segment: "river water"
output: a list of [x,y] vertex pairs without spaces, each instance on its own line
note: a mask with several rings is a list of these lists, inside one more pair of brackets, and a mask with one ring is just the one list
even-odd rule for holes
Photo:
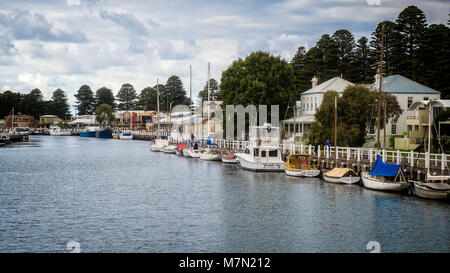
[[72,137],[30,136],[30,142],[0,148],[0,252],[67,252],[67,242],[78,241],[81,252],[369,252],[366,247],[369,241],[379,242],[382,252],[450,252],[450,204],[422,199],[410,196],[369,191],[359,186],[329,184],[317,179],[287,177],[281,173],[254,173],[216,162],[209,162],[149,151],[149,142]]

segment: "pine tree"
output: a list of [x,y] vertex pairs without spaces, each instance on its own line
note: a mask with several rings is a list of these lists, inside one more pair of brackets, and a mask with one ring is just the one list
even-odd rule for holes
[[137,93],[133,86],[128,83],[124,83],[126,84],[123,84],[116,97],[119,102],[118,107],[119,110],[130,110],[135,108],[136,107],[137,97]]
[[353,58],[353,52],[355,47],[355,43],[353,35],[347,30],[341,29],[343,30],[338,30],[333,34],[332,39],[335,44],[336,48],[337,66],[339,70],[339,73],[343,75],[343,77],[348,79],[352,81],[356,81],[355,74],[352,68],[351,62]]
[[148,111],[149,110],[157,110],[157,94],[155,89],[151,87],[145,87],[141,92],[139,96],[139,100],[137,104],[138,108],[144,110]]
[[174,106],[188,103],[186,95],[186,92],[183,86],[183,84],[181,80],[178,76],[174,75],[168,79],[164,89],[164,92],[163,101],[159,101],[165,103],[165,108],[166,112],[171,110],[171,105]]
[[62,89],[58,88],[58,89],[54,91],[52,96],[51,103],[51,114],[53,114],[65,120],[69,118],[70,118],[71,115],[69,111],[69,106],[67,97],[65,93]]
[[370,83],[372,80],[372,76],[370,73],[371,69],[370,68],[370,59],[369,54],[368,39],[364,36],[359,39],[357,43],[356,48],[354,55],[354,68],[355,66],[354,75],[355,82],[366,83]]
[[106,104],[110,105],[114,110],[116,107],[115,102],[115,98],[111,89],[105,88],[107,87],[102,87],[96,91],[95,98],[95,109],[96,109],[102,104]]
[[78,114],[79,115],[91,115],[94,113],[95,101],[94,94],[88,85],[82,85],[77,92],[78,93],[74,95],[77,100],[77,104],[76,106]]
[[[210,82],[210,100],[214,101],[215,100],[221,100],[219,87],[217,82],[215,79],[211,79]],[[202,100],[203,101],[207,101],[208,99],[208,82],[206,82],[204,87],[202,91],[200,91],[198,95]]]
[[35,119],[39,119],[39,116],[43,114],[44,111],[43,98],[42,92],[39,89],[35,88],[30,93],[23,96],[22,106],[23,108],[23,113],[33,116]]

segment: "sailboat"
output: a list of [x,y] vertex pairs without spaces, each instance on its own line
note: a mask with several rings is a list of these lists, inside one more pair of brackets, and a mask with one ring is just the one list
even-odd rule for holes
[[[359,182],[360,178],[355,172],[355,171],[349,168],[338,168],[336,167],[331,170],[323,173],[323,179],[327,182],[339,184],[355,184]],[[335,97],[334,121],[334,139],[335,149],[336,163],[337,161],[337,106],[337,94]]]
[[425,182],[422,182],[410,180],[413,190],[414,194],[419,197],[429,199],[450,199],[450,186],[448,183],[440,182],[432,182],[435,181],[446,181],[450,179],[450,176],[440,175],[442,176],[432,175],[431,176],[430,171],[431,133],[431,127],[433,123],[433,114],[432,110],[434,105],[439,105],[440,104],[439,100],[429,100],[427,101],[421,101],[413,103],[410,107],[410,109],[415,109],[423,107],[428,107],[428,140],[426,161],[427,171]]
[[405,190],[410,186],[406,179],[404,175],[402,170],[398,164],[391,164],[385,163],[381,160],[380,155],[377,155],[377,158],[373,168],[370,172],[362,172],[361,176],[364,187],[375,190],[400,192]]

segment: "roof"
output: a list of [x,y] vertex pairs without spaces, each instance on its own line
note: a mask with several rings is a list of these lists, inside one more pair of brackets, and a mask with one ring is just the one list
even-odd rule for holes
[[[300,115],[302,116],[295,117],[295,123],[297,124],[302,123],[309,124],[313,122],[315,120],[314,115]],[[294,124],[294,118],[289,118],[291,119],[282,120],[281,123],[286,124]]]
[[349,172],[355,172],[348,168],[333,168],[333,169],[323,174],[330,177],[339,177],[337,178],[343,177]]
[[431,100],[421,100],[413,102],[410,106],[409,109],[415,109],[423,107],[426,107],[430,102],[432,107],[436,107],[449,108],[450,106],[450,100],[433,99]]
[[390,164],[384,163],[381,159],[379,155],[377,155],[377,158],[375,164],[373,168],[369,173],[370,175],[381,176],[396,176],[399,170],[400,166],[401,165],[394,164]]
[[[382,90],[389,93],[404,94],[440,94],[440,92],[405,77],[401,75],[393,75],[383,78],[382,83]],[[376,84],[374,83],[369,87],[375,89],[376,89]]]
[[54,115],[44,115],[40,116],[40,118],[58,118],[58,116]]
[[304,92],[300,95],[307,95],[320,93],[324,93],[329,90],[333,90],[339,93],[342,93],[345,88],[349,85],[354,85],[354,83],[352,83],[340,77],[335,77],[333,78],[328,80]]

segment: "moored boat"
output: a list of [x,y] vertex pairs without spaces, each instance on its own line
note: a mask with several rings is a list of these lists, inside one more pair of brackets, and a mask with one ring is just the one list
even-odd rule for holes
[[60,127],[55,125],[51,125],[50,128],[49,132],[51,136],[70,136],[71,134],[71,132],[70,131],[61,129]]
[[173,154],[177,153],[176,152],[176,150],[177,146],[173,145],[168,145],[164,147],[163,150],[164,153]]
[[122,131],[120,135],[119,134],[119,139],[124,140],[131,140],[133,139],[133,135],[132,135],[131,131]]
[[275,146],[250,146],[242,153],[236,153],[237,163],[243,169],[257,172],[261,171],[274,172],[282,172],[284,169],[284,162],[281,157],[281,151],[279,147]]
[[121,130],[114,130],[112,133],[112,138],[115,139],[119,139],[120,135],[122,132]]
[[221,161],[221,153],[219,149],[213,148],[208,148],[206,149],[200,153],[200,158],[201,160],[210,161]]
[[112,133],[114,132],[110,129],[108,128],[104,128],[106,129],[98,130],[96,133],[96,137],[99,138],[112,138]]
[[169,145],[168,140],[165,138],[161,138],[159,139],[155,139],[153,143],[150,146],[151,151],[156,152],[163,152],[164,148]]
[[352,169],[346,168],[333,168],[333,169],[327,172],[323,173],[323,179],[327,182],[339,184],[355,184],[359,182],[361,178]]
[[236,156],[234,152],[230,152],[225,155],[223,155],[221,161],[222,159],[222,163],[231,164],[237,164]]
[[404,191],[409,187],[409,183],[407,182],[401,169],[400,166],[401,165],[384,163],[381,159],[379,155],[377,155],[377,159],[374,166],[370,172],[362,172],[361,176],[364,187],[374,190],[399,192]]
[[176,152],[177,155],[184,155],[183,152],[188,146],[188,144],[186,143],[181,143],[177,145]]
[[320,171],[317,167],[316,165],[311,165],[309,161],[311,155],[307,154],[290,154],[285,164],[284,168],[286,175],[292,176],[303,177],[316,177],[320,175]]
[[446,183],[440,183],[420,182],[416,181],[412,182],[414,194],[419,197],[429,199],[450,199],[450,185]]
[[80,133],[80,137],[96,137],[96,133],[100,128],[97,126],[90,126],[85,129],[85,131],[81,131]]

